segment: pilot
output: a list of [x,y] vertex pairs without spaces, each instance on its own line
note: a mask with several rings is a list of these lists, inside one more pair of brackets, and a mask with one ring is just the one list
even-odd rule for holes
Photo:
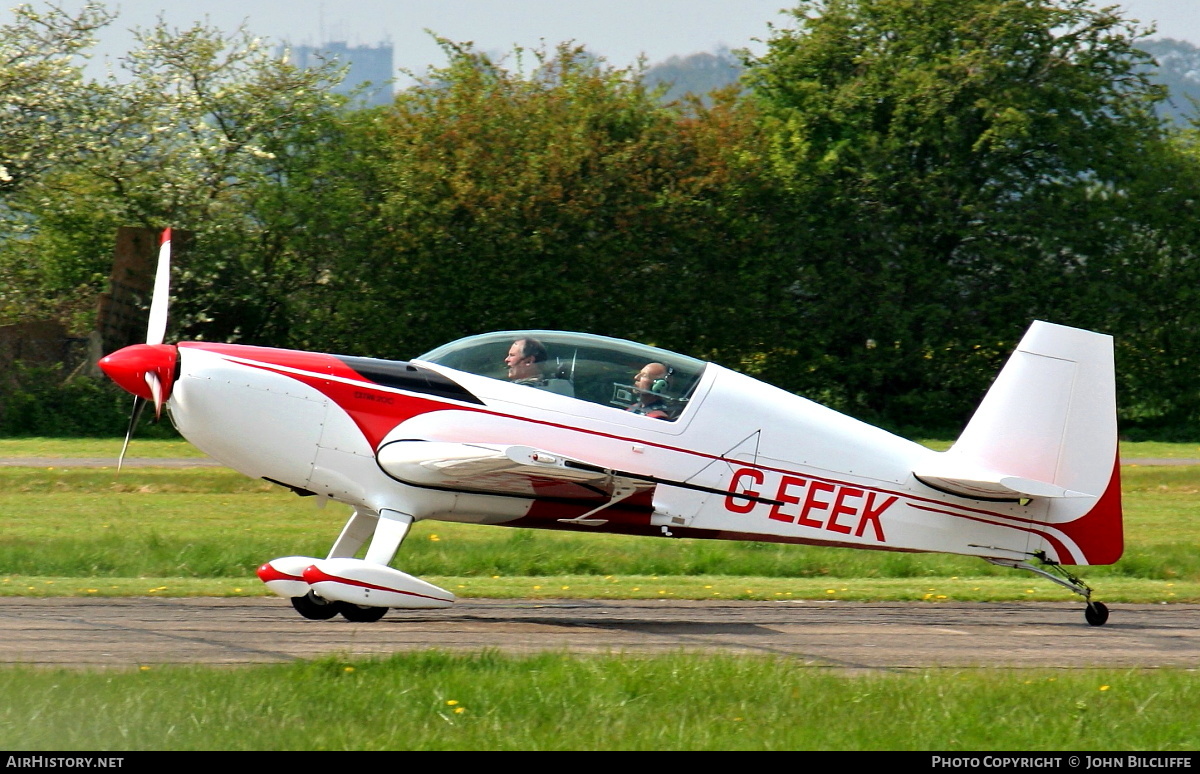
[[669,380],[672,373],[671,369],[663,363],[653,362],[643,367],[634,378],[633,385],[638,397],[626,410],[633,413],[659,419],[671,419],[670,407],[662,395],[669,386]]
[[512,383],[538,387],[544,386],[546,381],[543,374],[543,368],[548,356],[546,348],[539,340],[531,338],[523,338],[513,342],[504,361],[507,368],[507,377]]

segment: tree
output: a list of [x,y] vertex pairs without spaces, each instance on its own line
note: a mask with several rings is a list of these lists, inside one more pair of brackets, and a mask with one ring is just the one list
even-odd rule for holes
[[[293,195],[271,195],[294,185],[294,177],[317,158],[340,131],[344,100],[324,88],[339,76],[334,67],[299,69],[278,56],[269,43],[241,30],[229,36],[202,24],[178,31],[161,22],[152,28],[135,31],[136,48],[121,61],[122,76],[84,82],[76,71],[56,85],[64,92],[44,109],[69,153],[48,154],[40,169],[24,174],[25,185],[8,197],[6,215],[20,227],[0,243],[0,262],[26,299],[26,308],[52,308],[56,299],[73,296],[89,300],[76,307],[73,328],[87,330],[92,300],[107,278],[117,226],[181,227],[198,233],[188,263],[179,267],[172,325],[194,337],[261,340],[285,336],[285,296],[317,275],[290,246],[288,236],[269,231],[289,219],[273,207],[297,202]],[[77,30],[84,22],[54,18],[57,31]],[[24,103],[17,111],[27,121],[38,119]]]
[[79,59],[95,41],[95,33],[113,18],[99,4],[89,3],[73,15],[53,5],[41,12],[26,4],[13,9],[13,21],[0,27],[0,235],[0,287],[0,322],[10,322],[22,317],[68,316],[79,309],[73,278],[52,269],[53,280],[47,281],[46,271],[31,254],[25,241],[38,216],[16,200],[38,186],[50,171],[65,167],[79,160],[81,135],[78,130],[86,90]]
[[[356,312],[343,317],[360,331],[371,330],[380,354],[410,355],[457,336],[489,330],[529,327],[584,330],[732,357],[770,334],[759,328],[750,340],[743,335],[763,313],[753,302],[780,292],[764,267],[742,274],[769,233],[750,193],[757,168],[738,154],[755,130],[749,115],[731,101],[690,112],[663,106],[635,73],[613,69],[579,49],[564,45],[551,52],[517,52],[514,70],[464,46],[444,42],[451,64],[402,94],[387,117],[389,189],[381,213],[388,235],[374,263],[349,266],[335,277]],[[734,195],[731,181],[746,185]]]
[[78,100],[83,91],[82,71],[75,58],[95,43],[95,32],[110,22],[113,17],[98,3],[89,3],[73,15],[53,5],[40,13],[28,4],[13,9],[14,21],[0,27],[0,150],[0,197],[5,197],[37,178],[46,169],[75,154],[76,121],[80,108]]
[[794,259],[801,268],[803,316],[809,336],[794,365],[792,384],[816,391],[842,385],[832,396],[843,408],[867,416],[929,426],[938,419],[961,423],[1005,353],[1033,317],[1103,329],[1110,322],[1103,309],[1079,304],[1087,267],[1108,261],[1108,247],[1090,239],[1097,226],[1093,203],[1100,199],[1128,203],[1123,186],[1162,130],[1153,110],[1164,91],[1147,80],[1148,57],[1134,47],[1142,31],[1109,8],[1097,10],[1083,0],[814,0],[797,5],[795,29],[776,30],[763,57],[749,63],[751,85],[773,125],[773,172],[789,191],[804,244]]
[[1195,440],[1200,434],[1200,384],[1196,377],[1200,339],[1200,133],[1196,128],[1175,130],[1165,139],[1148,147],[1120,195],[1093,199],[1098,228],[1088,237],[1095,243],[1097,259],[1084,266],[1079,305],[1103,311],[1116,338],[1119,392],[1125,429],[1151,439]]

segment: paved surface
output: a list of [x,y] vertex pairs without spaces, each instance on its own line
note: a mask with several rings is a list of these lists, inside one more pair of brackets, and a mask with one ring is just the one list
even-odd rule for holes
[[664,653],[684,651],[747,653],[790,657],[807,666],[864,670],[975,666],[1069,668],[1200,667],[1200,605],[1114,605],[1109,623],[1102,627],[1086,626],[1079,603],[907,603],[530,600],[465,600],[444,611],[393,611],[374,624],[355,624],[343,620],[309,621],[299,617],[285,600],[273,598],[178,598],[48,599],[0,598],[0,664],[88,667],[125,667],[170,663],[239,664],[285,662],[325,655],[371,656],[427,649],[492,649],[520,655],[549,650],[578,653]]

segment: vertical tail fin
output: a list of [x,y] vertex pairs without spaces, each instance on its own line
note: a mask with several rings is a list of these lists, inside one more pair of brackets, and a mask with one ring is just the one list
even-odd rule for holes
[[1049,558],[1064,564],[1110,564],[1120,558],[1123,548],[1112,338],[1108,335],[1037,321],[1029,328],[957,441],[936,465],[936,472],[917,472],[923,481],[958,494],[983,499],[1044,499],[1048,504],[1044,544],[1031,549],[1044,551]]

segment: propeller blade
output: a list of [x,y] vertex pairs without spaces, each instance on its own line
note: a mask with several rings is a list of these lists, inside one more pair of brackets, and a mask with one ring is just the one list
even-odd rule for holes
[[171,229],[167,228],[163,232],[160,242],[160,248],[151,303],[147,336],[147,344],[162,344],[165,338],[170,288],[171,240]]
[[161,417],[161,411],[164,401],[162,383],[156,374],[148,371],[145,375],[145,380],[151,392],[151,397],[155,410],[155,417],[156,423]]
[[127,450],[132,436],[140,418],[142,412],[146,404],[146,400],[135,395],[132,413],[122,449],[118,460],[117,475],[120,473]]
[[170,287],[171,229],[167,228],[162,233],[149,314],[146,344],[128,346],[99,360],[99,367],[121,387],[135,396],[130,420],[118,462],[117,471],[119,476],[132,437],[148,400],[154,403],[156,421],[161,418],[161,410],[174,384],[175,370],[178,359],[178,350],[173,346],[164,345],[167,322]]

